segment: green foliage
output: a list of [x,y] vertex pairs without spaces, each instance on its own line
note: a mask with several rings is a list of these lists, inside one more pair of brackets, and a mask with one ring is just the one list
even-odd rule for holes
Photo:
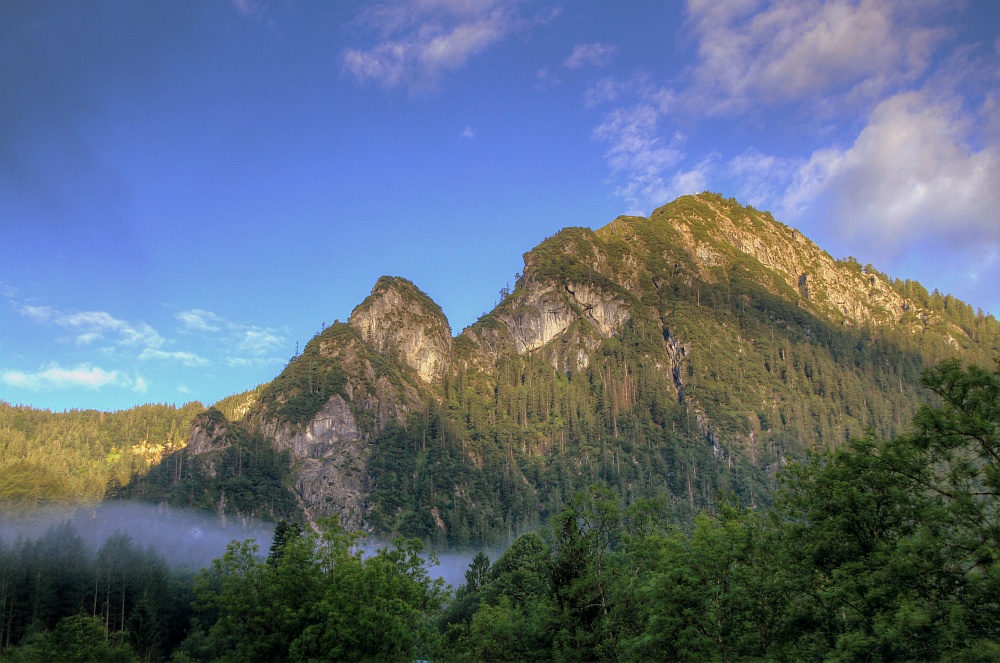
[[[348,324],[336,322],[308,341],[301,355],[292,360],[274,380],[265,386],[260,395],[260,403],[276,421],[300,430],[310,422],[332,396],[339,395],[349,402],[351,396],[346,389],[349,375],[354,382],[353,386],[375,393],[378,381],[384,377],[395,387],[400,388],[406,383],[411,371],[406,367],[389,360],[364,342],[358,330]],[[359,425],[365,424],[363,413],[359,413]]]
[[301,513],[290,488],[291,460],[288,451],[277,451],[271,442],[256,432],[251,433],[245,425],[227,421],[220,411],[210,407],[201,417],[201,426],[210,434],[226,431],[217,442],[219,448],[194,456],[189,448],[180,449],[167,456],[147,474],[135,474],[129,483],[115,491],[110,497],[141,500],[179,507],[203,509],[239,516],[276,520],[301,520]]
[[[919,409],[907,434],[885,439],[870,435],[786,468],[772,509],[742,506],[737,495],[725,495],[686,526],[671,525],[668,499],[625,501],[611,486],[596,483],[572,495],[539,532],[522,533],[492,564],[483,552],[473,557],[463,586],[450,596],[430,577],[420,541],[404,539],[366,556],[358,546],[359,536],[334,527],[320,535],[287,521],[279,527],[266,560],[254,541],[235,542],[194,580],[196,619],[179,609],[189,598],[156,554],[135,547],[126,536],[115,535],[92,557],[69,526],[56,527],[39,540],[0,546],[0,638],[6,660],[157,660],[170,654],[177,661],[614,660],[993,660],[1000,640],[1000,575],[996,520],[1000,486],[1000,373],[951,361],[926,372],[922,381],[936,401]],[[430,432],[447,420],[441,416],[413,429]]]
[[463,587],[442,622],[444,660],[992,660],[1000,634],[999,565],[996,556],[997,473],[1000,420],[1000,373],[947,361],[924,375],[924,385],[940,399],[938,405],[921,407],[908,434],[884,440],[866,437],[787,469],[774,509],[763,511],[738,506],[731,498],[722,500],[717,511],[698,514],[691,528],[662,529],[656,506],[639,504],[626,508],[608,488],[595,487],[580,493],[550,521],[550,537],[522,536],[492,566],[488,583]]
[[16,406],[0,401],[0,501],[8,508],[22,509],[58,503],[95,501],[104,497],[107,485],[126,482],[132,474],[143,474],[158,463],[163,456],[187,444],[191,417],[204,409],[200,403],[190,403],[180,408],[166,405],[147,405],[116,412],[101,412],[90,410],[75,410],[59,413],[22,406]]
[[365,559],[357,545],[357,536],[333,527],[321,536],[310,533],[288,538],[274,564],[258,559],[256,543],[232,542],[225,555],[198,576],[195,592],[205,620],[209,625],[208,636],[222,660],[315,661],[395,661],[429,657],[436,637],[429,620],[440,608],[444,597],[441,580],[430,580],[420,541],[400,539]]
[[190,578],[171,572],[162,558],[154,551],[135,546],[128,536],[116,532],[94,553],[88,551],[72,526],[67,523],[52,528],[37,539],[20,539],[9,545],[0,544],[0,643],[5,659],[20,661],[105,661],[158,660],[184,637],[190,617]]
[[266,383],[258,386],[251,390],[226,397],[215,403],[212,407],[222,413],[226,420],[236,422],[242,421],[260,399],[268,384]]
[[63,618],[52,631],[48,631],[37,634],[27,640],[22,646],[9,651],[4,658],[13,662],[49,663],[53,661],[63,661],[67,663],[128,663],[139,660],[126,643],[120,642],[109,642],[105,629],[99,618],[83,615],[74,615]]

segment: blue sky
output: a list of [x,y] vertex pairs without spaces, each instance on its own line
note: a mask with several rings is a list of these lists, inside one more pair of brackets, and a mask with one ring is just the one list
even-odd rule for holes
[[793,0],[587,1],[499,0],[126,2],[11,1],[0,7],[0,400],[49,408],[119,409],[146,402],[211,402],[271,379],[322,325],[346,319],[383,273],[408,277],[442,306],[456,334],[490,308],[523,265],[521,255],[564,226],[600,227],[622,213],[646,213],[682,194],[711,189],[774,213],[837,257],[852,255],[900,278],[913,278],[996,314],[1000,309],[1000,4],[991,0]]

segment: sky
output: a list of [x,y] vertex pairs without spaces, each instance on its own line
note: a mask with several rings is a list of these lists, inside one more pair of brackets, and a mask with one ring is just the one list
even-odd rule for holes
[[456,335],[495,305],[523,266],[522,254],[566,226],[602,227],[620,214],[645,214],[683,194],[712,190],[772,213],[838,258],[852,256],[894,277],[913,279],[1000,316],[1000,74],[1000,2],[940,0],[628,0],[388,0],[384,2],[276,0],[99,1],[6,0],[0,14],[0,400],[42,408],[118,410],[142,403],[212,402],[272,379],[322,326],[347,319],[382,274],[407,277],[442,307]]

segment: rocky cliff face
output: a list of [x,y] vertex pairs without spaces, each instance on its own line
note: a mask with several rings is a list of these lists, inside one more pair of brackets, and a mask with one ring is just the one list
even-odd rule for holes
[[383,276],[378,280],[369,297],[352,312],[348,323],[360,331],[364,339],[385,356],[397,358],[415,370],[422,381],[429,383],[439,381],[447,367],[451,349],[452,338],[449,324],[440,307],[408,280],[396,277]]
[[368,439],[362,433],[348,403],[338,393],[329,399],[320,411],[301,431],[273,419],[261,418],[260,429],[280,450],[288,449],[295,461],[293,490],[307,516],[311,519],[336,513],[343,525],[356,529],[363,527],[365,511],[365,493],[364,470],[368,452]]
[[630,317],[628,304],[612,293],[603,292],[586,284],[576,283],[556,284],[531,281],[512,297],[509,307],[497,316],[507,326],[514,340],[516,351],[522,353],[537,350],[563,334],[577,321],[583,321],[593,328],[595,335],[601,339],[614,335]]
[[230,445],[225,436],[228,430],[225,420],[208,413],[203,413],[194,418],[191,425],[188,447],[191,452],[196,455],[225,449]]
[[[580,371],[588,366],[590,355],[604,339],[617,335],[632,316],[633,298],[620,277],[609,265],[594,234],[586,229],[571,229],[548,239],[536,250],[525,255],[525,269],[513,292],[507,295],[490,317],[463,331],[463,337],[478,348],[479,362],[486,368],[507,350],[522,354],[541,352],[555,369],[564,372]],[[573,266],[568,270],[553,269],[553,263],[563,261]]]
[[[245,424],[250,431],[262,434],[277,450],[287,450],[292,458],[292,489],[307,520],[336,515],[344,526],[355,529],[366,528],[368,484],[367,465],[373,441],[389,426],[403,423],[406,415],[422,408],[420,385],[413,375],[388,361],[353,327],[338,323],[311,340],[301,356],[295,358],[277,378],[265,388],[247,416]],[[220,411],[215,410],[212,416],[199,416],[192,428],[191,452],[197,456],[226,448],[228,423]],[[392,316],[383,305],[392,298],[382,298],[368,310],[369,332],[384,328],[372,311]]]

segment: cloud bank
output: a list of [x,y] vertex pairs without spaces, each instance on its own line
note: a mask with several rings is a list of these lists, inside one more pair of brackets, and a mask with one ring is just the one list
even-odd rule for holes
[[762,105],[768,106],[804,100],[814,104],[829,104],[831,97],[839,95],[850,101],[878,98],[885,90],[914,81],[929,68],[932,51],[947,33],[943,29],[920,24],[942,3],[919,1],[904,4],[882,0],[849,1],[845,0],[777,0],[772,2],[692,0],[688,3],[688,26],[697,39],[698,60],[693,69],[688,101],[713,114],[737,114]]

